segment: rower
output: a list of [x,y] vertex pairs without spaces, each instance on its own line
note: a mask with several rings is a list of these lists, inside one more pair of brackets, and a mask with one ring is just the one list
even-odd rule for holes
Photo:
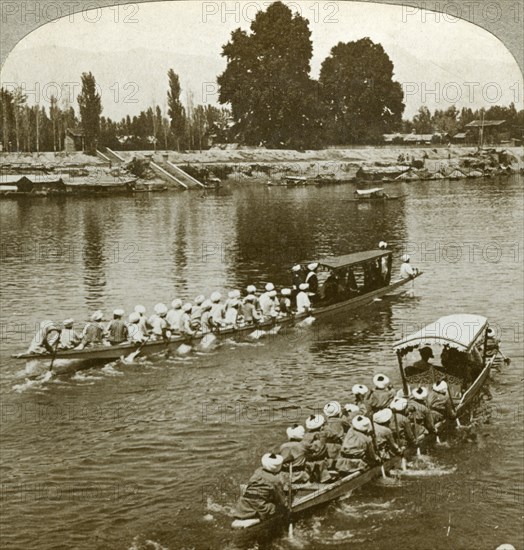
[[318,278],[316,272],[318,268],[318,262],[315,262],[308,264],[307,269],[308,267],[308,272],[304,281],[310,286],[308,287],[310,299],[313,303],[315,301],[318,293]]
[[324,431],[326,435],[326,444],[328,459],[328,468],[334,467],[339,454],[342,443],[346,432],[349,427],[342,415],[342,407],[338,401],[331,401],[325,405],[323,411],[326,418],[326,422],[324,427]]
[[166,321],[170,329],[176,332],[181,332],[181,320],[183,313],[182,306],[183,304],[181,299],[174,299],[171,304],[172,308],[168,312],[166,316]]
[[328,457],[326,443],[326,435],[322,428],[326,422],[322,415],[311,415],[305,420],[306,432],[303,439],[303,444],[306,452],[307,468],[312,482],[317,482],[324,483],[328,482],[331,478],[327,468],[327,459]]
[[261,316],[255,305],[256,298],[254,294],[249,294],[244,298],[244,302],[242,308],[242,313],[244,320],[245,324],[256,324],[261,320]]
[[348,427],[346,430],[347,433],[347,430],[351,425],[352,420],[361,413],[360,409],[358,405],[351,403],[349,403],[344,405],[344,409],[346,422]]
[[205,300],[201,306],[202,310],[202,314],[200,322],[201,330],[204,334],[211,332],[215,328],[211,313],[212,306],[212,302],[209,300]]
[[486,350],[486,358],[490,358],[494,355],[499,351],[500,341],[501,340],[496,337],[494,329],[490,327],[487,329]]
[[306,292],[309,288],[308,283],[303,283],[299,285],[299,291],[296,297],[297,310],[296,313],[299,314],[306,313],[310,313],[311,309],[311,302],[308,293]]
[[432,348],[428,346],[425,346],[418,350],[421,359],[417,361],[412,365],[405,368],[405,372],[406,376],[411,376],[415,375],[422,374],[433,368],[433,366],[430,362],[430,359],[434,358],[434,356]]
[[238,312],[240,304],[239,300],[235,298],[231,298],[229,301],[229,306],[225,313],[225,317],[224,321],[227,327],[236,329],[237,327],[238,316]]
[[283,466],[284,470],[290,463],[292,466],[292,483],[307,483],[309,480],[309,475],[306,470],[306,453],[302,441],[305,434],[305,430],[303,426],[295,424],[291,427],[288,427],[286,431],[288,442],[283,443],[280,448],[280,454],[283,458]]
[[418,273],[418,269],[413,267],[410,263],[410,257],[408,254],[404,254],[401,258],[402,262],[400,270],[400,279],[407,279],[414,278]]
[[235,519],[253,519],[257,518],[263,520],[281,512],[287,507],[287,500],[279,474],[282,467],[283,459],[282,455],[272,454],[265,454],[262,458],[261,463],[262,467],[257,469],[251,477],[243,494],[240,498],[237,504],[234,515]]
[[255,285],[248,285],[246,289],[247,293],[247,295],[252,295],[253,297],[253,303],[258,312],[259,310],[260,312],[260,307],[259,300],[257,296],[257,289]]
[[292,295],[291,289],[287,288],[283,288],[281,291],[281,296],[279,304],[280,315],[288,315],[292,313],[291,306],[291,293]]
[[133,343],[143,343],[148,339],[146,334],[143,332],[140,321],[141,321],[141,316],[137,311],[133,311],[128,318],[128,339]]
[[262,315],[268,317],[275,317],[276,315],[275,301],[274,299],[277,294],[274,287],[273,283],[267,283],[265,286],[265,292],[261,295],[259,299],[259,303],[261,310]]
[[78,334],[73,327],[74,319],[67,319],[63,321],[63,328],[60,334],[60,341],[58,347],[62,350],[73,349],[81,342],[81,338]]
[[100,344],[102,341],[104,333],[104,328],[101,323],[103,316],[103,311],[98,310],[93,313],[89,322],[85,325],[81,335],[82,341],[80,345],[82,350],[85,347],[93,345]]
[[390,403],[396,394],[395,390],[391,388],[389,378],[383,374],[376,374],[373,378],[374,389],[370,393],[369,398],[369,402],[374,412],[388,407]]
[[361,414],[368,416],[372,413],[372,406],[369,400],[369,396],[370,396],[368,387],[362,384],[355,384],[352,388],[352,392],[355,397],[355,402],[358,407]]
[[115,309],[113,312],[113,320],[108,323],[105,333],[111,345],[119,345],[128,340],[128,334],[127,327],[125,323],[122,318],[125,313],[123,309]]
[[371,435],[371,421],[366,417],[362,415],[358,415],[352,420],[352,424],[345,437],[341,448],[340,455],[336,463],[337,470],[343,473],[350,473],[365,470],[374,465],[378,460],[374,450]]
[[59,338],[60,337],[61,329],[54,321],[46,320],[41,322],[33,339],[28,349],[27,353],[40,354],[48,352],[53,354]]
[[149,322],[152,328],[151,340],[158,340],[167,339],[170,335],[169,328],[167,324],[166,318],[168,310],[166,305],[162,303],[157,303],[154,308],[154,314],[150,317]]
[[191,315],[193,307],[191,303],[188,302],[183,305],[182,310],[183,311],[180,322],[181,326],[181,332],[186,335],[193,336],[195,332],[192,327],[191,319]]
[[144,335],[145,336],[147,336],[149,332],[149,327],[147,320],[146,316],[145,318],[146,308],[142,305],[136,305],[134,309],[135,312],[139,314],[140,319],[138,324],[141,331]]
[[205,300],[205,295],[199,295],[195,298],[191,313],[191,326],[194,330],[198,330],[200,328],[202,312],[202,305]]
[[396,397],[392,402],[390,406],[394,413],[393,424],[397,433],[398,444],[402,447],[406,447],[415,443],[415,439],[410,421],[407,415],[408,401],[405,397]]
[[454,420],[456,416],[453,410],[448,390],[448,384],[443,380],[433,384],[432,389],[427,398],[427,405],[433,415],[433,419],[435,423],[444,420],[442,419]]
[[[380,260],[381,272],[382,278],[385,285],[389,284],[391,276],[392,257],[391,253],[386,256],[382,256]],[[387,250],[388,246],[387,242],[383,241],[380,241],[378,247],[382,250]]]
[[393,417],[393,411],[389,408],[384,408],[374,413],[373,418],[375,436],[377,448],[382,460],[389,460],[394,455],[401,454],[401,450],[396,444],[393,436],[393,432],[390,427],[390,422]]
[[433,417],[430,410],[427,406],[426,401],[428,394],[426,387],[419,387],[412,391],[412,395],[408,404],[408,411],[412,413],[416,424],[416,436],[420,435],[419,427],[423,429],[423,433],[437,434],[434,426]]
[[224,306],[220,302],[221,298],[221,294],[216,291],[211,294],[210,298],[212,303],[211,315],[215,326],[221,326],[224,321]]

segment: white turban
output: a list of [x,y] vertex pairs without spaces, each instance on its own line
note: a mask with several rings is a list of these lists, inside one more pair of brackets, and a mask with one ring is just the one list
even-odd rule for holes
[[362,384],[357,384],[352,387],[352,393],[355,395],[364,395],[369,392],[368,387]]
[[324,424],[325,420],[323,416],[321,415],[310,415],[306,420],[305,424],[307,429],[312,431],[320,428]]
[[384,389],[389,385],[390,381],[388,377],[382,374],[377,374],[377,375],[373,377],[373,382],[376,388],[380,389]]
[[373,417],[373,421],[378,424],[384,424],[388,422],[392,417],[392,410],[389,408],[384,408],[374,413]]
[[371,424],[370,420],[366,417],[362,415],[359,415],[352,419],[352,425],[355,430],[362,432],[367,432],[371,430]]
[[271,473],[278,473],[280,470],[283,462],[283,458],[281,455],[270,453],[272,454],[268,453],[262,456],[261,462],[263,469]]
[[303,426],[295,424],[293,427],[288,427],[286,431],[287,436],[289,440],[302,440],[305,434],[305,430]]
[[328,417],[335,417],[340,415],[341,413],[341,406],[339,402],[337,401],[333,401],[329,402],[325,405],[323,410],[324,414]]

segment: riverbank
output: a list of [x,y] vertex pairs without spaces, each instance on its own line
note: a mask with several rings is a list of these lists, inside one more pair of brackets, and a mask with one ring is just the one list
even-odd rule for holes
[[[226,183],[278,181],[287,176],[299,177],[329,181],[366,182],[383,182],[399,180],[434,179],[460,179],[464,177],[478,177],[524,171],[524,150],[520,147],[499,147],[478,152],[476,147],[446,146],[415,147],[387,146],[348,148],[336,148],[303,151],[287,150],[272,150],[261,148],[214,148],[204,151],[177,152],[173,151],[118,151],[119,155],[126,160],[121,164],[126,164],[135,158],[163,165],[169,162],[181,167],[193,176],[201,180],[216,176]],[[102,159],[80,153],[71,154],[57,153],[26,154],[21,153],[1,153],[0,160],[3,171],[26,171],[30,169],[55,172],[72,167],[87,167],[92,170],[100,170],[108,164]],[[161,183],[157,176],[150,175],[147,181],[151,183]]]

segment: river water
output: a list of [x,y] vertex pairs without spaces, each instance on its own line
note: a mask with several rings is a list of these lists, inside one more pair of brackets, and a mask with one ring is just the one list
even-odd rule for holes
[[[2,549],[234,549],[247,544],[232,538],[227,512],[238,497],[238,488],[257,466],[260,455],[284,441],[286,427],[332,399],[347,400],[353,383],[370,383],[374,372],[383,371],[400,384],[391,345],[406,333],[443,315],[461,311],[485,315],[494,323],[513,362],[491,381],[491,400],[485,400],[475,414],[476,426],[469,437],[454,438],[430,452],[430,469],[391,488],[374,483],[296,523],[293,541],[277,533],[259,543],[259,548],[445,549],[491,549],[506,541],[523,548],[523,306],[523,183],[521,175],[503,179],[399,184],[390,192],[407,193],[406,200],[374,205],[351,202],[353,188],[347,185],[290,189],[250,185],[223,189],[219,193],[143,194],[125,198],[51,198],[4,200],[0,203],[2,328],[1,423]],[[156,302],[268,281],[287,284],[287,270],[292,261],[373,248],[384,238],[395,252],[394,270],[398,270],[400,254],[406,250],[425,273],[407,293],[382,300],[359,312],[319,321],[316,326],[244,344],[225,342],[221,347],[181,357],[138,359],[129,366],[120,362],[50,379],[47,383],[25,381],[23,364],[9,357],[27,347],[37,322],[45,318],[85,320],[93,309],[133,308],[139,302],[151,309]]]

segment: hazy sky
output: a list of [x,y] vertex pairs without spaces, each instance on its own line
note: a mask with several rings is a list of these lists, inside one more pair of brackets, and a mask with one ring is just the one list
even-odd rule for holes
[[[82,71],[92,71],[101,87],[104,115],[119,118],[128,113],[132,115],[156,102],[163,106],[167,87],[166,71],[171,66],[179,73],[184,91],[191,89],[196,103],[217,102],[215,78],[225,67],[225,60],[220,55],[222,45],[228,41],[231,31],[239,27],[247,29],[258,8],[266,9],[270,2],[160,2],[119,6],[70,15],[39,28],[19,43],[8,58],[2,70],[1,78],[4,85],[22,84],[29,90],[36,90],[43,103],[53,93],[67,82],[78,82]],[[475,108],[496,104],[522,103],[522,78],[517,63],[499,40],[486,31],[472,24],[431,12],[398,6],[350,2],[286,2],[309,20],[313,43],[312,76],[317,77],[323,60],[335,44],[367,37],[382,44],[395,65],[395,79],[404,85],[406,109],[404,117],[411,117],[423,103],[430,108],[446,108],[453,104]]]

